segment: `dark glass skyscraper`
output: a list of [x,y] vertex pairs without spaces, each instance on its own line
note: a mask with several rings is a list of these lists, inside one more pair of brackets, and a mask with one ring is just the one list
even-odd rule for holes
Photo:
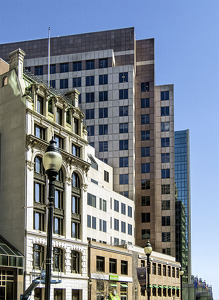
[[189,130],[183,130],[181,131],[175,131],[175,171],[176,193],[176,258],[181,264],[184,271],[183,282],[188,283],[191,277],[191,219],[190,196],[190,151],[189,134]]

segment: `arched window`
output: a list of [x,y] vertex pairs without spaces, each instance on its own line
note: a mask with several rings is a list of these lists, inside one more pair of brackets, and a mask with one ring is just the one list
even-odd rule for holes
[[72,220],[71,229],[71,237],[79,239],[80,237],[80,230],[81,218],[80,214],[81,214],[80,210],[81,204],[80,205],[81,200],[81,196],[80,183],[79,175],[77,173],[73,172],[72,177],[72,212],[71,216],[72,214],[71,222]]
[[44,247],[42,245],[34,244],[33,247],[33,268],[36,269],[41,269],[43,268],[44,256]]

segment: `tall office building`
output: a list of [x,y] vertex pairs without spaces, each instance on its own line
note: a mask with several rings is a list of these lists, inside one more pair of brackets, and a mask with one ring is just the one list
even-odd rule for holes
[[[179,220],[178,225],[182,227],[182,230],[178,231],[178,236],[176,236],[176,258],[181,264],[185,272],[182,280],[186,283],[190,283],[191,273],[191,222],[190,189],[190,149],[189,134],[189,130],[183,130],[181,131],[175,131],[175,170],[176,192],[176,218]],[[184,238],[180,235],[184,232]]]
[[[147,239],[150,239],[153,250],[175,256],[175,213],[174,144],[174,98],[172,85],[155,86],[154,73],[154,39],[136,40],[134,28],[122,29],[52,38],[50,42],[51,47],[50,68],[50,85],[64,93],[76,87],[81,93],[80,106],[85,114],[89,143],[96,148],[96,156],[114,168],[114,190],[119,193],[135,201],[136,239],[136,245],[145,246]],[[29,41],[0,45],[0,55],[4,60],[8,60],[8,53],[17,48],[22,48],[26,53],[25,68],[46,81],[48,77],[48,39]]]

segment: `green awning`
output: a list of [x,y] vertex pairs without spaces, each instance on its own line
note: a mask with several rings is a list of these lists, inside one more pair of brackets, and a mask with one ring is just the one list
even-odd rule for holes
[[179,285],[178,287],[177,285],[176,289],[180,289]]
[[148,286],[152,288],[154,286],[150,285]]
[[115,287],[117,287],[117,284],[110,284],[110,286]]
[[154,284],[153,287],[158,288],[158,286]]
[[160,285],[157,287],[162,288],[164,287]]
[[163,288],[168,288],[168,287],[164,285]]
[[174,289],[170,286],[167,288],[172,289]]
[[171,288],[176,289],[178,289],[174,286]]
[[128,285],[126,284],[121,284],[122,287],[124,287],[128,288]]

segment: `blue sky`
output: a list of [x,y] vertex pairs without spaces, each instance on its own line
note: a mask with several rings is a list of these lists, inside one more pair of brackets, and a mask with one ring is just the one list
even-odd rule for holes
[[219,265],[219,201],[216,187],[219,183],[219,106],[218,102],[219,96],[219,40],[218,36],[219,30],[219,0],[113,0],[109,1],[103,0],[95,0],[91,1],[85,0],[64,0],[60,1],[52,0],[14,0],[1,2],[1,11],[0,26],[1,30],[0,43],[12,42],[47,37],[49,25],[51,29],[51,37],[127,27],[135,27],[136,39],[155,38],[156,84],[171,83],[175,85],[175,130],[190,129],[191,141],[191,176],[192,222],[192,272],[213,285],[214,299],[219,299],[218,269]]

